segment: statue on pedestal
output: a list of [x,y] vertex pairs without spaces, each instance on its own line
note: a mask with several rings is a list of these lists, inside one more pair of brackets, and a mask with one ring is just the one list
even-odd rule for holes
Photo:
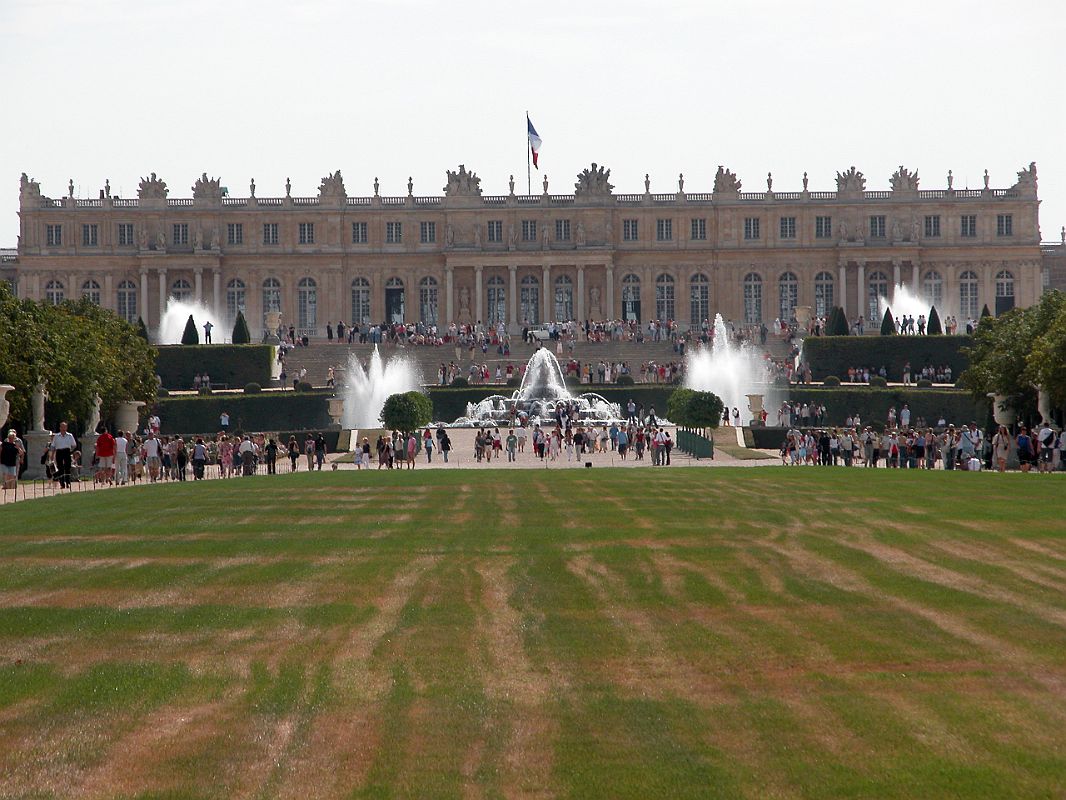
[[576,242],[579,247],[586,245],[586,235],[583,221],[579,220],[576,227]]
[[252,198],[256,197],[255,192],[256,187],[254,177],[250,181],[250,197]]
[[102,399],[97,393],[94,397],[85,431],[85,434],[94,435],[97,431],[99,427],[101,418],[101,411]]
[[36,386],[31,396],[31,403],[33,426],[33,431],[45,431],[44,423],[45,415],[45,402],[48,397],[45,382],[39,382]]

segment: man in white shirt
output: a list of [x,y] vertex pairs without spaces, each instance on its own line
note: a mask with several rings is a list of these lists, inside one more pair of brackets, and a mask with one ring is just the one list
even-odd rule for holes
[[1054,430],[1044,421],[1036,435],[1036,439],[1039,446],[1038,463],[1038,468],[1039,472],[1052,472],[1054,448],[1056,437]]
[[223,411],[220,415],[220,426],[223,433],[228,433],[230,422],[230,417],[227,412]]
[[156,436],[154,430],[150,430],[148,436],[145,440],[142,447],[145,459],[145,463],[148,468],[151,482],[156,482],[159,478],[161,466],[161,442]]
[[70,488],[71,484],[71,477],[72,455],[77,448],[77,443],[73,435],[68,432],[67,421],[61,421],[59,432],[54,435],[50,447],[54,457],[61,487]]
[[115,482],[119,485],[125,485],[128,481],[128,449],[129,441],[122,430],[117,430],[118,436],[115,437]]

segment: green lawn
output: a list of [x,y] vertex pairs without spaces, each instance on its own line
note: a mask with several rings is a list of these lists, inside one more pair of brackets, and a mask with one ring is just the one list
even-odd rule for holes
[[0,797],[247,798],[519,797],[624,798],[1057,798],[1066,795],[1066,490],[1061,476],[801,469],[697,469],[321,473],[106,491],[5,506],[0,531]]

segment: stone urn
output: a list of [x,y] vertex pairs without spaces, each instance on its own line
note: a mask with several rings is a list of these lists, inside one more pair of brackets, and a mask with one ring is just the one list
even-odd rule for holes
[[988,393],[988,397],[992,400],[993,408],[993,418],[997,425],[1012,426],[1016,420],[1016,412],[1012,409],[1006,406],[1007,396],[992,393]]
[[750,425],[756,427],[762,426],[762,418],[764,394],[748,394],[748,408],[752,415]]
[[137,432],[139,428],[139,409],[146,404],[142,401],[124,401],[119,403],[115,415],[115,423],[117,428],[123,431]]
[[811,306],[795,306],[794,311],[798,329],[802,335],[806,333],[809,324],[811,320]]
[[280,344],[280,339],[277,335],[277,331],[281,324],[282,312],[272,310],[265,313],[266,325],[266,329],[263,335],[263,341],[270,344]]
[[343,398],[335,397],[328,398],[328,413],[333,424],[338,427],[342,424],[344,413],[344,402]]
[[6,400],[6,394],[14,389],[14,386],[9,384],[0,384],[0,427],[3,427],[4,423],[7,421],[10,409],[10,402]]

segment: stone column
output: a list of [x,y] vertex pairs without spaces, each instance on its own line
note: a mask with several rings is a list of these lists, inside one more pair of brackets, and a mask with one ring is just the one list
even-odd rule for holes
[[519,333],[518,305],[517,265],[508,265],[509,275],[508,316],[508,329],[511,334]]
[[213,288],[213,302],[216,312],[224,306],[222,306],[221,287],[221,269],[217,267],[212,270]]
[[839,265],[839,303],[847,317],[848,314],[847,297],[847,290],[846,275],[847,277],[846,262],[842,261]]
[[117,310],[116,296],[115,298],[113,283],[113,275],[109,272],[104,277],[104,285],[102,303],[103,308],[113,310]]
[[865,260],[861,259],[857,261],[857,292],[858,316],[866,317],[867,311],[867,291],[865,275]]
[[582,324],[585,319],[585,294],[584,267],[579,265],[577,268],[577,301],[575,310],[577,321]]
[[615,286],[613,265],[609,263],[606,267],[605,279],[606,283],[605,290],[606,304],[605,313],[608,319],[615,319],[615,304],[616,286]]
[[158,290],[158,313],[157,324],[161,324],[162,319],[165,313],[168,289],[166,276],[167,272],[166,267],[159,267],[157,271],[159,283]]
[[450,266],[445,266],[445,297],[446,319],[446,326],[455,321],[453,303],[453,268]]
[[893,303],[895,299],[896,287],[900,286],[902,281],[901,272],[902,260],[899,258],[892,258],[893,276],[890,296]]
[[475,306],[475,322],[481,322],[484,320],[483,271],[483,267],[479,265],[475,267],[475,293],[476,297]]
[[140,293],[138,312],[147,327],[149,324],[148,301],[148,273],[147,268],[142,267],[140,271],[140,276],[139,295]]
[[916,295],[920,295],[920,264],[917,258],[913,258],[912,261],[912,290]]
[[202,303],[203,297],[203,293],[202,268],[198,267],[194,269],[194,298],[197,303]]
[[547,264],[544,264],[542,270],[541,314],[543,322],[553,321],[554,313],[554,297],[553,288],[550,282],[551,275],[550,266]]

